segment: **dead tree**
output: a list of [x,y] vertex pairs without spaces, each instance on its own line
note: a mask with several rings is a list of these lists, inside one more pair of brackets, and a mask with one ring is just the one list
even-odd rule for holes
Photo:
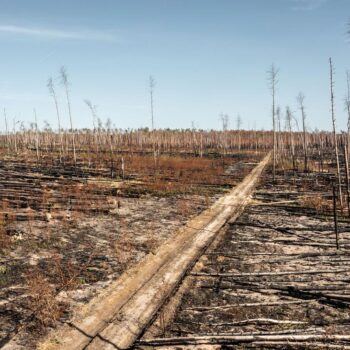
[[281,121],[280,123],[281,117],[281,110],[279,106],[277,106],[276,111],[276,119],[275,123],[276,131],[276,157],[277,161],[279,160],[279,156],[281,149],[281,141],[280,137],[281,133]]
[[276,89],[278,82],[278,78],[279,70],[272,64],[268,72],[268,80],[270,85],[270,89],[272,97],[272,113],[273,135],[273,182],[275,182],[276,164],[276,120],[275,99]]
[[330,59],[329,57],[330,73],[330,89],[331,97],[330,95],[331,103],[331,115],[332,119],[333,135],[333,139],[336,158],[337,170],[338,186],[339,198],[341,209],[343,209],[342,191],[341,184],[341,176],[340,171],[339,156],[337,140],[336,126],[336,122],[334,104],[334,77],[333,79],[334,74],[334,70],[331,57]]
[[97,111],[97,106],[93,105],[91,101],[87,99],[84,100],[84,101],[86,105],[87,105],[90,110],[92,115],[93,129],[95,132],[96,126],[97,114],[96,109]]
[[344,153],[345,165],[345,171],[346,187],[347,205],[348,213],[349,218],[350,216],[350,191],[349,172],[349,168],[348,155],[349,151],[347,150],[347,146],[345,143],[343,149]]
[[292,158],[293,170],[295,171],[296,169],[295,156],[294,139],[292,129],[292,120],[293,118],[291,110],[289,106],[287,106],[286,109],[286,122],[289,133],[290,139],[289,141],[290,145],[291,154]]
[[221,112],[220,117],[222,124],[222,133],[219,134],[221,147],[221,152],[222,164],[224,170],[225,164],[225,159],[226,153],[228,146],[228,140],[227,133],[229,122],[229,115],[227,114],[222,113]]
[[153,131],[154,129],[154,108],[153,97],[154,93],[155,81],[154,77],[151,75],[149,78],[149,84],[150,98],[151,116],[151,127]]
[[5,137],[6,146],[8,150],[9,153],[10,151],[10,141],[8,125],[6,109],[4,107],[4,117],[5,123],[6,139]]
[[37,161],[39,164],[40,159],[39,146],[39,134],[38,129],[37,118],[36,109],[34,108],[33,110],[35,122],[35,135],[36,133],[35,141],[36,151]]
[[346,74],[347,76],[347,94],[345,98],[345,105],[348,117],[347,122],[347,148],[348,154],[347,152],[348,163],[350,160],[350,74],[348,70]]
[[96,155],[98,152],[98,134],[96,129],[97,117],[97,106],[92,104],[93,103],[89,100],[84,100],[84,101],[90,110],[92,115],[93,127],[94,140],[96,149]]
[[307,142],[306,123],[306,116],[304,103],[305,97],[303,93],[301,92],[300,92],[297,97],[297,101],[301,112],[302,123],[303,133],[303,139],[304,167],[304,172],[307,172],[308,170],[308,161],[307,146]]
[[13,121],[13,127],[14,143],[14,150],[16,155],[18,153],[17,144],[17,136],[16,125],[20,122],[15,120],[17,119],[14,116]]
[[242,120],[240,114],[238,114],[237,117],[237,123],[238,139],[238,149],[241,150],[241,130]]
[[66,98],[70,121],[70,131],[72,136],[73,156],[75,166],[77,162],[76,155],[75,135],[73,128],[73,125],[71,109],[71,105],[69,91],[69,86],[68,75],[65,67],[63,65],[60,70],[61,82],[65,89]]
[[283,152],[283,140],[281,126],[282,113],[280,108],[279,105],[276,113],[277,115],[277,133],[278,137],[277,138],[277,149],[279,153]]
[[62,161],[63,143],[63,138],[61,128],[60,114],[59,109],[57,97],[53,81],[54,80],[50,77],[48,80],[47,85],[49,92],[52,97],[54,101],[56,112],[57,119],[58,125],[58,131],[60,140],[59,155],[60,162]]
[[336,244],[336,248],[339,249],[338,228],[337,212],[336,199],[336,187],[337,186],[333,185],[333,210],[334,226],[335,238]]
[[229,122],[229,118],[228,114],[221,113],[220,115],[220,119],[222,123],[222,129],[224,132],[227,131]]
[[151,121],[152,141],[153,146],[154,164],[154,170],[156,173],[157,161],[157,153],[155,140],[154,129],[154,104],[153,100],[154,94],[155,80],[153,76],[151,75],[150,74],[149,81],[150,100],[151,114]]

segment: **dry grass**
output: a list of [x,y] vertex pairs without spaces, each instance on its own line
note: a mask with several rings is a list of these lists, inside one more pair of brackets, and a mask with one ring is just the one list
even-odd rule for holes
[[324,213],[329,211],[332,210],[332,203],[320,195],[317,195],[313,196],[306,196],[302,197],[300,201],[300,205],[304,207],[309,208],[315,209],[318,213]]
[[133,256],[133,252],[135,251],[135,243],[131,241],[129,237],[127,235],[122,233],[118,238],[111,242],[111,246],[113,250],[115,255],[117,258],[119,263],[123,265],[127,265],[131,260]]
[[125,168],[127,173],[148,174],[153,176],[156,173],[162,180],[177,180],[182,182],[180,183],[212,183],[218,181],[217,177],[222,173],[223,168],[221,159],[198,158],[192,157],[168,156],[162,155],[157,158],[157,165],[155,168],[154,158],[149,156],[140,156],[135,156],[125,158]]
[[45,277],[39,270],[36,270],[31,272],[26,275],[26,281],[29,291],[28,306],[32,311],[38,326],[42,327],[53,326],[59,319],[64,311],[63,308],[56,299],[55,289],[48,281]]
[[53,326],[60,318],[66,310],[67,306],[59,302],[56,297],[60,291],[67,290],[75,290],[80,284],[80,277],[88,268],[93,256],[91,253],[86,263],[79,264],[71,259],[63,260],[62,256],[58,254],[54,254],[45,268],[41,268],[37,267],[25,275],[25,279],[29,292],[28,307],[32,312],[35,321],[35,326],[43,328],[49,326]]
[[6,231],[7,231],[4,225],[4,221],[0,221],[0,252],[3,253],[6,249],[10,247],[11,243],[11,240],[9,235],[8,235]]
[[79,284],[78,278],[81,272],[81,270],[76,263],[75,265],[72,260],[63,261],[62,256],[56,253],[52,258],[50,262],[49,267],[52,273],[50,273],[55,281],[56,287],[60,290],[71,290],[76,289]]
[[186,217],[191,213],[191,204],[188,200],[184,199],[179,199],[176,203],[177,207],[177,211],[181,216]]

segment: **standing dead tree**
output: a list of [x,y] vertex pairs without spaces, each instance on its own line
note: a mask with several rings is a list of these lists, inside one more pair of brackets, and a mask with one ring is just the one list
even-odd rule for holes
[[60,70],[61,84],[64,86],[65,90],[66,98],[70,121],[70,130],[72,137],[73,155],[74,161],[75,166],[77,162],[76,154],[75,135],[73,128],[73,123],[72,119],[71,106],[69,91],[69,86],[68,75],[65,67],[63,65]]
[[35,145],[36,151],[37,161],[39,164],[40,159],[39,142],[39,132],[38,130],[37,115],[35,107],[33,110],[35,122]]
[[84,101],[86,105],[87,105],[90,110],[92,115],[93,128],[94,132],[96,129],[97,113],[97,106],[92,104],[92,102],[90,100],[86,99]]
[[238,150],[241,150],[241,132],[242,120],[240,114],[237,115],[237,121],[236,119],[237,124],[238,140]]
[[224,132],[228,130],[229,121],[229,117],[228,114],[221,113],[220,115],[220,119],[222,123],[222,129]]
[[339,240],[338,236],[339,236],[338,226],[337,211],[337,207],[336,203],[337,203],[336,197],[337,197],[336,193],[337,193],[335,184],[334,186],[333,184],[333,211],[334,225],[335,237],[336,245],[336,249],[339,249]]
[[153,145],[154,163],[154,170],[156,173],[157,161],[157,154],[155,138],[154,131],[154,100],[153,102],[154,94],[155,80],[153,76],[151,75],[150,74],[149,81],[150,103],[151,111],[151,121],[152,141]]
[[289,106],[287,106],[286,109],[286,122],[289,133],[289,141],[291,154],[292,158],[293,170],[295,171],[296,169],[295,154],[294,139],[292,129],[292,120],[293,118],[291,110]]
[[350,74],[348,70],[346,74],[347,78],[347,93],[345,99],[345,105],[348,117],[347,122],[347,152],[348,163],[350,160]]
[[345,169],[346,191],[347,203],[348,215],[350,218],[350,190],[349,173],[349,168],[348,155],[349,151],[347,150],[347,146],[348,145],[344,144],[343,151],[344,151]]
[[53,81],[54,80],[50,77],[48,80],[47,85],[48,90],[54,101],[56,112],[57,119],[58,125],[58,131],[60,140],[59,155],[60,162],[62,162],[63,144],[63,139],[61,127],[60,115],[57,97],[54,84]]
[[18,154],[17,141],[17,134],[16,125],[20,122],[16,120],[16,117],[14,117],[13,120],[13,127],[14,143],[14,150],[16,155]]
[[92,104],[92,102],[91,101],[86,99],[85,101],[84,99],[85,104],[87,105],[91,112],[93,120],[93,127],[94,141],[96,149],[96,154],[98,153],[99,149],[98,143],[99,141],[99,135],[97,132],[96,124],[98,119],[97,116],[97,106]]
[[329,58],[330,72],[330,91],[331,97],[330,95],[331,103],[331,115],[332,119],[333,135],[333,140],[336,158],[337,170],[338,186],[339,198],[341,209],[343,209],[342,191],[341,182],[340,166],[339,161],[339,156],[337,139],[336,126],[335,110],[334,103],[334,69],[331,58]]
[[222,124],[222,131],[220,139],[221,139],[221,148],[222,164],[224,170],[225,165],[225,161],[226,153],[228,146],[228,132],[227,134],[229,123],[229,115],[226,113],[222,113],[221,112],[220,117]]
[[275,183],[276,171],[276,156],[277,158],[276,151],[277,153],[276,146],[276,114],[275,99],[276,89],[278,82],[278,78],[279,70],[277,70],[273,63],[268,71],[268,80],[271,93],[272,97],[272,113],[273,135],[273,180]]
[[7,115],[6,110],[4,107],[3,114],[4,112],[5,129],[6,134],[5,141],[5,146],[7,149],[9,154],[10,150],[10,138],[8,126]]
[[150,98],[151,116],[151,127],[153,131],[154,129],[154,105],[153,100],[154,94],[155,80],[153,76],[151,75],[149,78],[149,86]]
[[306,123],[306,116],[304,103],[305,97],[303,93],[301,92],[300,92],[297,97],[297,101],[301,112],[302,123],[303,133],[303,143],[304,163],[304,172],[307,172],[308,170],[308,162],[307,143]]
[[278,106],[276,110],[276,119],[277,137],[277,157],[282,151],[282,141],[281,124],[281,108]]
[[348,215],[350,218],[350,193],[349,172],[350,150],[350,74],[348,70],[346,73],[347,91],[344,102],[345,102],[345,108],[347,112],[347,134],[346,141],[344,145],[344,153],[345,165],[346,187],[347,201],[348,211]]

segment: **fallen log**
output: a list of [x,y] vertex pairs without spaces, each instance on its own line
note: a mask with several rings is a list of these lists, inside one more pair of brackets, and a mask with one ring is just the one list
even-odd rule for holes
[[298,271],[291,271],[271,272],[267,272],[245,273],[215,273],[195,272],[191,272],[192,277],[193,276],[217,277],[242,277],[265,276],[277,276],[292,275],[319,274],[342,273],[346,272],[350,272],[350,269],[334,269],[332,270],[320,270]]
[[279,302],[261,303],[252,303],[230,304],[223,305],[209,306],[200,306],[187,308],[183,309],[186,311],[188,310],[209,311],[219,309],[228,309],[238,307],[270,307],[286,305],[293,305],[308,304],[312,302],[311,300],[303,300],[301,301],[283,301]]
[[318,342],[291,342],[287,341],[281,342],[283,341],[276,342],[258,341],[251,344],[245,346],[246,349],[253,348],[264,349],[269,348],[276,349],[281,347],[283,349],[302,349],[300,350],[309,349],[319,349],[350,350],[350,346],[342,345],[320,343]]
[[241,344],[259,342],[286,342],[291,343],[303,341],[320,341],[324,343],[335,342],[347,342],[350,346],[350,335],[337,335],[331,334],[327,335],[311,334],[306,335],[270,335],[266,336],[258,335],[223,336],[210,336],[188,337],[158,338],[147,340],[142,340],[137,342],[137,345],[148,346],[163,346],[198,345],[221,344]]
[[[305,325],[309,323],[307,322],[301,321],[285,320],[281,320],[265,318],[257,318],[255,319],[248,319],[239,321],[231,322],[214,323],[208,322],[205,323],[206,326],[216,327],[229,326],[241,326],[254,324],[259,325],[267,325],[271,324],[286,325]],[[185,322],[193,324],[202,325],[204,324],[201,322],[195,322],[187,320],[188,321]]]

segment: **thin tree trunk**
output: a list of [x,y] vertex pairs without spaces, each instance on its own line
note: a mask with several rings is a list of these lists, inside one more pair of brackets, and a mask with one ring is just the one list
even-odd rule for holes
[[4,107],[4,117],[5,121],[6,137],[6,146],[8,150],[8,154],[10,151],[10,140],[8,127],[8,123],[7,118],[6,110]]
[[348,163],[350,160],[350,75],[348,70],[347,75],[347,90],[346,105],[347,112],[348,116],[347,125],[347,153]]
[[275,99],[276,87],[277,83],[278,71],[275,67],[276,66],[272,65],[270,71],[268,72],[269,76],[270,87],[272,96],[272,114],[273,134],[273,181],[275,184],[276,178],[276,127],[276,114]]
[[302,121],[303,135],[303,142],[304,162],[304,172],[306,173],[308,170],[308,166],[307,161],[308,157],[307,152],[307,144],[306,125],[306,116],[304,104],[304,100],[305,98],[303,94],[301,93],[298,94],[297,101],[298,101],[301,112]]
[[36,152],[37,160],[38,164],[40,160],[39,147],[39,135],[38,131],[37,116],[35,108],[34,110],[35,125],[36,139]]
[[350,218],[350,191],[349,174],[349,170],[348,153],[347,147],[344,143],[344,150],[345,168],[346,183],[347,197],[348,215]]
[[336,243],[336,248],[339,249],[338,231],[338,223],[337,216],[336,199],[336,189],[334,184],[333,187],[333,209],[334,223],[334,227]]
[[337,170],[338,186],[339,198],[341,209],[343,209],[342,189],[341,186],[341,177],[339,159],[338,145],[337,142],[336,123],[334,105],[334,94],[333,90],[334,86],[333,75],[333,69],[332,60],[333,59],[329,58],[330,70],[330,79],[331,101],[331,113],[332,117],[333,135],[333,139],[335,151],[336,158]]

